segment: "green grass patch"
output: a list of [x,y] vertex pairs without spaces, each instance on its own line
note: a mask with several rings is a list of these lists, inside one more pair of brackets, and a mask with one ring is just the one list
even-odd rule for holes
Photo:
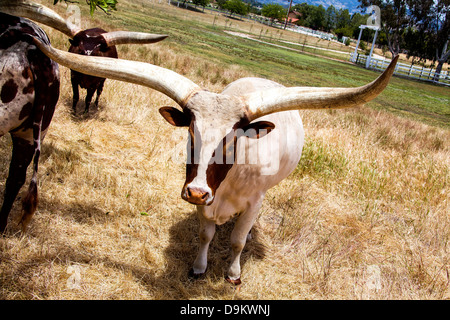
[[[305,48],[305,52],[301,52],[285,49],[230,35],[224,32],[226,28],[225,24],[219,23],[214,24],[196,20],[198,13],[195,14],[188,10],[174,10],[169,6],[158,6],[137,1],[132,3],[108,17],[97,15],[98,18],[117,27],[156,33],[168,34],[169,38],[163,42],[186,55],[194,55],[206,60],[225,66],[230,65],[238,65],[244,68],[256,76],[268,78],[288,86],[314,86],[351,87],[363,85],[376,78],[380,74],[351,64],[327,59],[307,54],[312,51]],[[386,90],[376,99],[367,105],[373,108],[386,110],[400,116],[409,118],[439,127],[450,128],[450,88],[413,80],[394,77]],[[280,42],[274,37],[272,41],[284,46],[299,47]],[[323,54],[324,50],[315,50],[315,54]],[[150,60],[155,63],[162,61]]]
[[294,177],[301,177],[305,175],[309,175],[316,178],[320,178],[326,181],[331,178],[335,179],[344,178],[348,170],[348,161],[344,153],[332,146],[328,145],[324,141],[309,140],[307,139],[303,148],[302,156],[298,165],[293,174]]

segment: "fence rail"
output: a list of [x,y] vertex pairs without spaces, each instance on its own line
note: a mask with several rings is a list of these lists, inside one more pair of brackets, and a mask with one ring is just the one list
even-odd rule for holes
[[[402,63],[397,63],[396,70],[395,68],[394,74],[418,80],[431,82],[445,85],[450,87],[450,75],[448,71],[443,71],[440,73],[436,73],[435,70],[428,68],[420,67]],[[370,60],[368,68],[371,69],[382,71],[386,69],[390,62],[390,60],[386,60],[372,57]],[[357,55],[355,63],[366,65],[367,60],[369,56],[358,54]],[[354,62],[354,53],[351,52],[349,60]]]

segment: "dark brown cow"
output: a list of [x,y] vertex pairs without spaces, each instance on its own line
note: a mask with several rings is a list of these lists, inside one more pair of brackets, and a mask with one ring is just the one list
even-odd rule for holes
[[[93,28],[77,32],[73,39],[69,40],[71,44],[69,52],[82,55],[114,58],[118,58],[117,50],[114,44],[125,43],[153,43],[164,39],[168,36],[162,35],[154,35],[142,33],[124,32],[108,32],[99,28]],[[71,70],[71,80],[73,92],[73,105],[72,103],[73,112],[76,113],[76,107],[79,100],[79,87],[87,90],[85,101],[85,107],[84,112],[88,113],[93,95],[97,92],[95,103],[96,108],[98,106],[99,98],[103,89],[105,78],[91,76]]]
[[[103,56],[101,57],[119,58],[115,46],[108,46],[102,34],[107,33],[105,30],[98,28],[94,28],[78,32],[73,39],[69,40],[71,44],[68,52],[84,55]],[[79,87],[87,90],[84,112],[87,113],[89,109],[92,98],[95,92],[97,92],[95,103],[96,108],[98,106],[99,98],[102,92],[105,80],[105,78],[96,77],[83,74],[73,70],[71,70],[71,81],[73,92],[73,105],[72,103],[73,112],[76,113],[76,107],[79,100]]]
[[38,200],[37,183],[37,175],[41,144],[51,121],[59,95],[60,82],[58,65],[42,53],[33,43],[31,36],[39,39],[46,44],[50,44],[48,37],[40,27],[28,20],[6,14],[0,12],[0,137],[9,132],[11,136],[13,144],[12,156],[8,176],[5,187],[3,204],[0,213],[0,232],[4,232],[7,225],[8,216],[19,191],[25,182],[27,168],[34,157],[33,174],[28,191],[23,201],[23,215],[21,222],[24,230],[36,209]]

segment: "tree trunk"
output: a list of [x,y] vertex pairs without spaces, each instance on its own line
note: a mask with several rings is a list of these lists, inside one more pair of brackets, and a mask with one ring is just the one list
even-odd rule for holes
[[438,82],[440,77],[440,74],[442,70],[443,64],[449,59],[450,55],[450,50],[447,50],[447,49],[449,41],[448,39],[444,45],[442,52],[441,57],[438,57],[437,62],[438,60],[438,65],[437,65],[433,79],[433,81]]
[[386,26],[382,26],[383,31],[385,32],[388,43],[388,48],[393,58],[399,54],[400,49],[399,44],[399,40],[395,32],[392,34],[390,34],[389,30]]

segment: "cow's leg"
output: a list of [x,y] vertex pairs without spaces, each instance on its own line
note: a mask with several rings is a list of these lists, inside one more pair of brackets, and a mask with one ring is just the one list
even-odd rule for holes
[[95,106],[98,107],[99,99],[100,96],[103,90],[104,82],[106,81],[101,81],[97,89],[96,95]]
[[71,79],[73,94],[73,100],[72,105],[73,113],[75,114],[78,101],[79,101],[79,85],[77,81],[76,82],[76,78],[73,74],[71,78]]
[[216,226],[214,222],[209,220],[205,219],[202,211],[204,208],[202,205],[197,207],[198,214],[200,221],[200,231],[199,235],[200,241],[199,250],[196,258],[194,262],[192,270],[190,272],[190,276],[197,277],[205,273],[207,268],[207,257],[209,245],[215,233]]
[[27,168],[33,158],[34,152],[34,146],[32,141],[16,137],[12,135],[13,148],[8,177],[6,183],[4,195],[4,201],[0,213],[0,232],[3,233],[6,227],[9,213],[20,189],[25,182]]
[[85,108],[84,113],[88,113],[92,98],[96,90],[95,88],[87,88],[87,92],[85,102]]
[[33,215],[36,210],[38,202],[38,191],[37,178],[39,158],[40,158],[41,140],[42,114],[38,115],[41,121],[33,123],[33,146],[34,150],[33,171],[33,175],[29,186],[28,191],[22,203],[23,214],[22,218],[20,222],[22,225],[22,231],[25,232],[28,225]]
[[245,245],[253,225],[257,217],[263,199],[263,195],[261,197],[253,202],[249,200],[249,203],[252,203],[248,209],[240,215],[236,222],[236,223],[231,235],[231,243],[232,255],[231,262],[226,280],[231,283],[237,285],[241,284],[240,275],[241,275],[240,258],[243,249]]

